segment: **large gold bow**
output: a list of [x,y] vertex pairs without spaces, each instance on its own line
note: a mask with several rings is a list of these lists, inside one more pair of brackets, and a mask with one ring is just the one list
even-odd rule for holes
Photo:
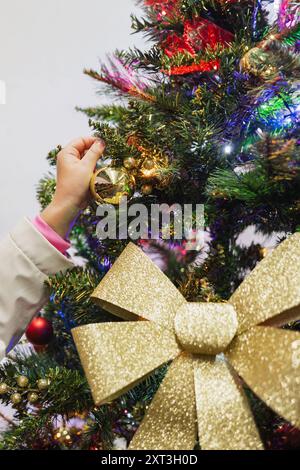
[[295,425],[300,426],[299,376],[300,358],[300,332],[271,328],[300,317],[300,234],[295,234],[284,242],[258,265],[237,290],[228,303],[188,303],[176,288],[140,249],[131,243],[120,256],[93,294],[93,298],[106,310],[126,320],[143,319],[147,321],[92,324],[74,329],[73,334],[96,404],[100,405],[111,401],[123,394],[164,363],[173,360],[165,378],[153,400],[144,419],[130,445],[130,449],[163,450],[184,450],[193,449],[197,438],[197,428],[202,449],[212,450],[263,449],[262,443],[237,374],[241,376],[252,390],[270,407]]

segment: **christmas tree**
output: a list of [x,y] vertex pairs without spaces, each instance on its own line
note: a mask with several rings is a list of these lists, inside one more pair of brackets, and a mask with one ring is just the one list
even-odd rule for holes
[[[281,0],[275,21],[269,17],[270,0],[143,0],[144,18],[132,18],[134,32],[144,33],[150,40],[149,50],[117,51],[100,70],[85,70],[86,74],[99,83],[102,92],[117,94],[119,103],[81,110],[89,117],[92,130],[106,141],[106,154],[97,171],[102,180],[95,177],[90,206],[82,212],[70,235],[78,266],[64,275],[60,274],[48,280],[49,302],[29,327],[27,335],[35,350],[13,352],[0,368],[0,393],[3,404],[13,404],[15,416],[1,440],[0,449],[103,449],[126,448],[139,426],[169,367],[168,362],[125,393],[100,407],[95,405],[72,335],[73,328],[96,323],[113,322],[117,319],[92,300],[90,296],[128,244],[128,239],[100,240],[95,231],[99,220],[97,208],[107,202],[117,205],[125,194],[129,204],[141,203],[148,207],[154,204],[203,204],[205,209],[204,245],[187,250],[187,240],[178,241],[171,235],[169,240],[140,240],[135,241],[153,259],[157,258],[165,274],[188,301],[224,304],[261,260],[269,256],[269,248],[259,243],[257,235],[271,236],[275,246],[300,229],[300,6],[292,0]],[[265,404],[246,384],[242,384],[266,449],[300,449],[300,432]],[[59,146],[47,156],[52,169],[51,175],[41,180],[38,189],[38,199],[43,209],[50,203],[55,187],[55,167]],[[299,322],[285,324],[284,329],[299,330]],[[111,290],[118,290],[120,286],[112,285]],[[202,448],[200,437],[196,448]],[[250,235],[242,237],[247,228]]]

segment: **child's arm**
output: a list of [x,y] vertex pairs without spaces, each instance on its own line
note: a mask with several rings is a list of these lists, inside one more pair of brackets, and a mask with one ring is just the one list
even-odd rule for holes
[[[43,230],[25,218],[0,244],[0,357],[4,356],[18,341],[32,318],[42,307],[47,300],[47,294],[45,290],[44,283],[48,276],[73,267],[72,263],[43,235]],[[41,215],[41,219],[61,238],[65,238],[73,221],[76,217],[79,211],[87,205],[89,190],[89,182],[97,161],[104,151],[104,143],[93,138],[85,138],[74,141],[59,154],[57,169],[57,187],[52,203]]]
[[59,153],[57,161],[57,185],[55,194],[52,202],[41,214],[42,219],[57,233],[64,238],[67,236],[71,225],[79,212],[87,206],[89,197],[89,184],[97,162],[104,151],[105,145],[103,141],[90,137],[74,140]]

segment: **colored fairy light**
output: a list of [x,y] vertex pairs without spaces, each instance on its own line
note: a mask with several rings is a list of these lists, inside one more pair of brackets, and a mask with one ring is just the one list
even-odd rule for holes
[[225,155],[229,155],[233,152],[233,148],[232,144],[227,144],[226,146],[225,144],[224,151],[223,149]]

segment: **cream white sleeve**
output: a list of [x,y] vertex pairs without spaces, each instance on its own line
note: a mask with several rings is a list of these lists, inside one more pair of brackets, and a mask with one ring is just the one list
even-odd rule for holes
[[48,297],[44,282],[49,276],[72,268],[73,264],[50,244],[38,231],[29,220],[25,219],[0,243],[0,360],[16,345],[31,320],[47,301]]

